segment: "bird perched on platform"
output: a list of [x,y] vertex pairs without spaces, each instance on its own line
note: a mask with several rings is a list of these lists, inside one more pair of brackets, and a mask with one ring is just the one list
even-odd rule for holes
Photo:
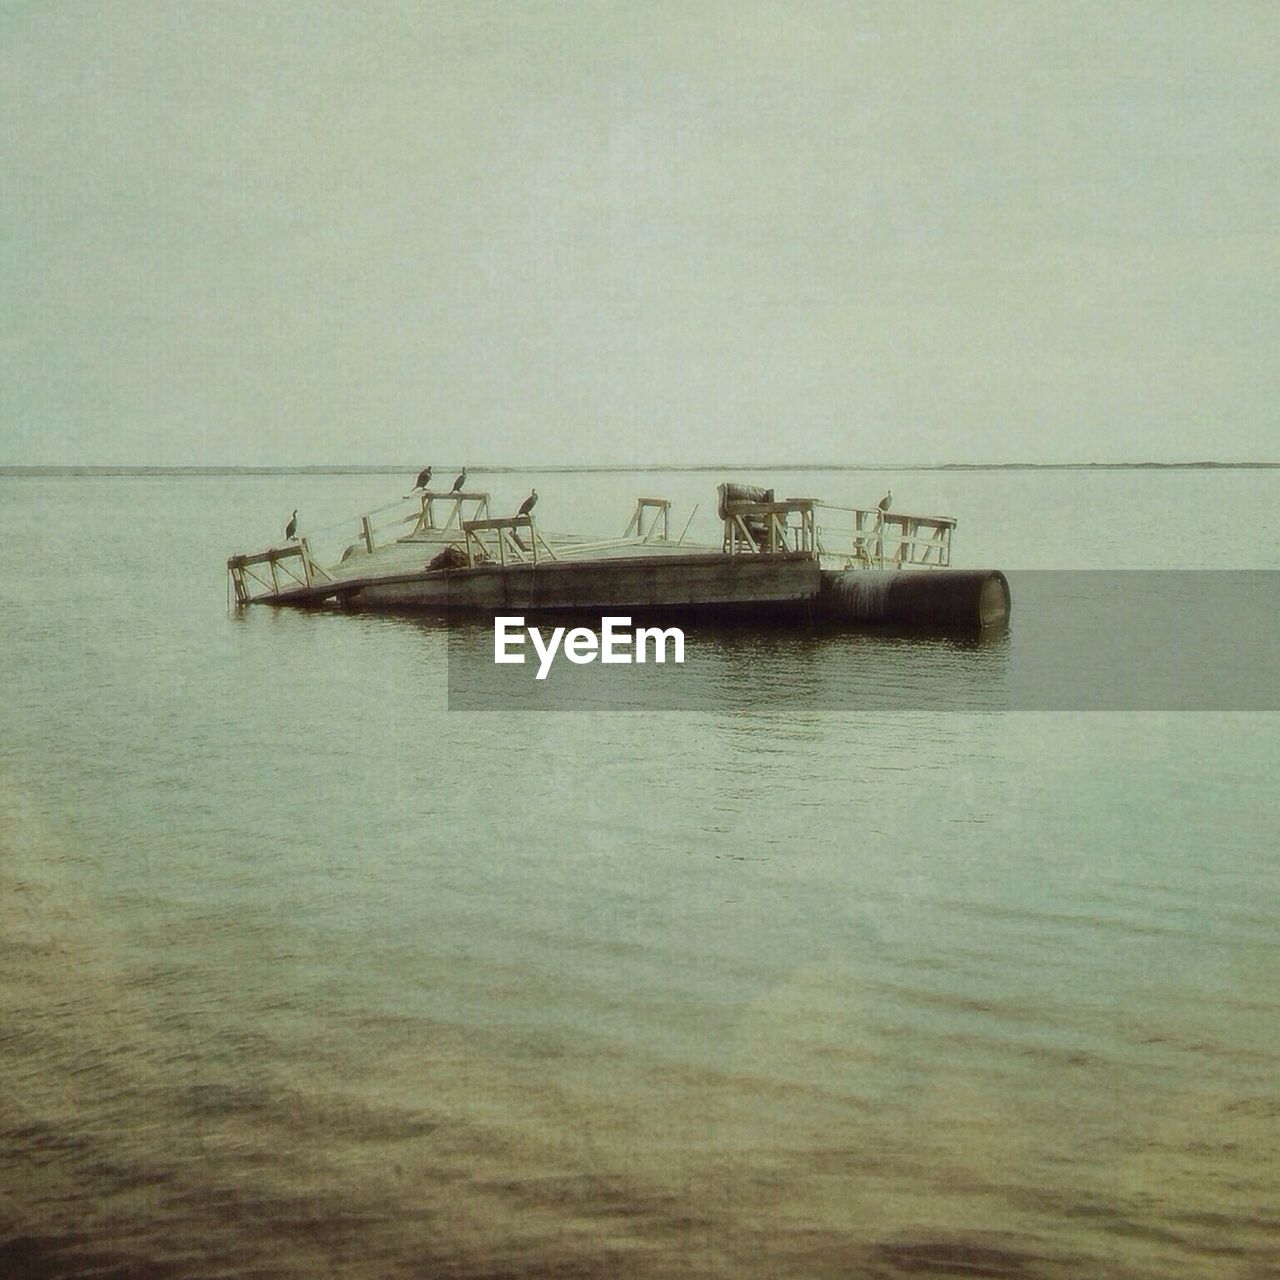
[[451,492],[456,493],[461,490],[466,480],[467,474],[467,468],[464,466],[461,472],[456,478],[452,486]]
[[286,527],[284,536],[286,540],[291,540],[295,538],[297,530],[297,509],[294,509],[291,517]]
[[518,512],[519,515],[529,515],[539,499],[536,488],[531,490],[531,494],[525,500],[521,505]]
[[885,496],[879,501],[878,506],[879,511],[883,514],[889,511],[891,504],[893,490],[889,489]]
[[425,489],[428,485],[431,479],[432,473],[432,467],[428,466],[419,471],[414,487],[416,489]]

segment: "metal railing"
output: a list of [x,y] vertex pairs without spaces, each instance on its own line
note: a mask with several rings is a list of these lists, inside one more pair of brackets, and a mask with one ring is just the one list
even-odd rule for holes
[[822,510],[852,515],[851,526],[821,525],[818,530],[819,554],[825,557],[845,560],[847,567],[948,567],[951,561],[951,536],[957,522],[954,518],[882,511],[877,508],[865,509],[819,504]]

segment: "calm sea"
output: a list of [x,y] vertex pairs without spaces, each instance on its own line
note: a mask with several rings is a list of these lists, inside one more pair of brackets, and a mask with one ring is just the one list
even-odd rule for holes
[[[1280,929],[1277,925],[1280,717],[1269,713],[855,711],[778,698],[810,668],[773,643],[756,675],[738,634],[731,661],[774,696],[670,713],[448,712],[446,633],[414,620],[226,607],[225,556],[276,542],[292,508],[320,545],[329,524],[407,493],[409,476],[0,477],[0,1218],[0,1276],[176,1277],[1201,1277],[1259,1280],[1280,1271]],[[957,516],[956,563],[1007,568],[1280,568],[1280,471],[1123,471],[786,475],[778,489],[868,505],[891,484],[899,508]],[[477,476],[506,510],[537,485],[543,528],[620,533],[637,494],[664,494],[709,533],[715,475]]]

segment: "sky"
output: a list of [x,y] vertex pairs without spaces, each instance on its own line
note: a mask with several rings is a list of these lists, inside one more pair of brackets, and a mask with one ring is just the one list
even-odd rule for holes
[[0,465],[580,464],[1053,462],[1280,459],[1280,6],[1271,1],[1043,3],[697,1],[321,3],[0,2],[3,180],[0,190]]

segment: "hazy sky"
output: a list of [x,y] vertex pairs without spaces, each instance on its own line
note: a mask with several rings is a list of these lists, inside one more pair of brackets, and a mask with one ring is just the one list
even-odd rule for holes
[[1238,459],[1280,457],[1280,4],[946,2],[409,3],[0,2],[4,106],[1,463],[248,464],[343,462],[472,463]]

